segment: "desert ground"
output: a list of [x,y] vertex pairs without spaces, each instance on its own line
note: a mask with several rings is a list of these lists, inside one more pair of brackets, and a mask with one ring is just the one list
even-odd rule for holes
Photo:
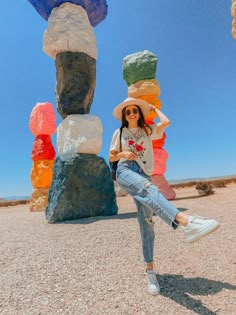
[[212,217],[218,220],[221,226],[216,232],[193,244],[186,244],[181,229],[173,230],[157,217],[154,217],[156,238],[155,243],[155,265],[161,288],[160,296],[152,296],[148,293],[143,264],[139,230],[134,202],[130,196],[116,198],[119,208],[119,215],[108,217],[99,217],[60,223],[52,225],[47,223],[43,212],[33,213],[29,211],[29,204],[24,204],[0,208],[0,315],[67,314],[71,315],[136,314],[144,315],[155,314],[175,315],[196,314],[206,315],[210,314],[231,315],[236,314],[236,281],[235,276],[236,258],[235,241],[236,183],[223,188],[216,188],[214,195],[204,197],[200,196],[194,187],[175,188],[178,197],[172,202],[180,210],[190,214],[197,213],[202,216]]

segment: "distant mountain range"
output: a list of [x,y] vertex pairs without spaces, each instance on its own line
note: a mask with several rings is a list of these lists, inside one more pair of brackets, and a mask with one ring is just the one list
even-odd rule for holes
[[[193,182],[208,181],[225,180],[236,179],[236,174],[234,175],[223,176],[204,178],[192,178],[184,179],[172,180],[168,180],[168,183],[171,185],[188,183]],[[8,197],[0,198],[0,202],[6,201],[17,200],[29,200],[30,198],[30,196],[10,196]]]
[[16,200],[29,200],[30,198],[30,196],[10,196],[8,197],[0,198],[0,203],[1,201],[5,201],[9,200],[7,201]]
[[172,180],[168,180],[168,183],[173,184],[177,184],[193,182],[208,181],[225,180],[236,179],[236,174],[234,175],[220,176],[216,177],[202,178],[190,178],[186,179]]

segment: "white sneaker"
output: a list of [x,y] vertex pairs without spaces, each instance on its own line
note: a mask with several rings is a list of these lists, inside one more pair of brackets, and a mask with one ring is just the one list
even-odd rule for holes
[[212,219],[206,219],[206,218],[195,215],[189,217],[188,224],[186,227],[183,227],[184,234],[187,242],[192,243],[211,233],[217,229],[220,225],[216,220]]
[[153,295],[158,295],[160,291],[160,287],[158,281],[157,282],[156,272],[155,274],[154,270],[147,270],[145,271],[148,283],[148,291]]

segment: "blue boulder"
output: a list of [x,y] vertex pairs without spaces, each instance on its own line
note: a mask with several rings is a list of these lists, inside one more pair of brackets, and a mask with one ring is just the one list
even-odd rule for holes
[[34,7],[38,12],[44,19],[48,20],[49,17],[53,8],[58,7],[63,3],[68,2],[82,6],[87,12],[88,16],[89,19],[92,26],[95,26],[105,19],[105,18],[107,14],[107,7],[106,0],[28,0]]

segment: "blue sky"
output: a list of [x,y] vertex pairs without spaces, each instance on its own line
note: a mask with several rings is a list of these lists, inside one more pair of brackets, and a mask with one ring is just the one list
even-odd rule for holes
[[[172,123],[168,129],[165,147],[169,154],[166,177],[170,179],[231,175],[236,173],[236,148],[235,144],[236,126],[236,42],[231,35],[232,18],[230,14],[231,1],[221,0],[142,0],[128,0],[122,1],[108,0],[108,14],[105,20],[95,28],[98,50],[96,89],[91,113],[99,116],[104,126],[102,151],[99,155],[107,159],[112,132],[120,125],[112,116],[113,107],[127,97],[127,86],[122,77],[122,61],[126,55],[147,49],[156,54],[158,58],[157,75],[161,90],[162,111],[168,116]],[[0,78],[1,94],[0,117],[1,151],[0,176],[0,197],[15,195],[30,195],[32,188],[30,177],[32,162],[30,158],[34,138],[28,127],[31,110],[37,102],[50,101],[56,110],[55,93],[55,70],[54,61],[43,52],[42,47],[43,33],[47,27],[47,22],[37,13],[27,0],[19,0],[12,2],[8,0],[1,0],[0,7],[2,14],[0,22]],[[56,134],[51,138],[56,149]],[[57,114],[57,125],[62,120]]]

